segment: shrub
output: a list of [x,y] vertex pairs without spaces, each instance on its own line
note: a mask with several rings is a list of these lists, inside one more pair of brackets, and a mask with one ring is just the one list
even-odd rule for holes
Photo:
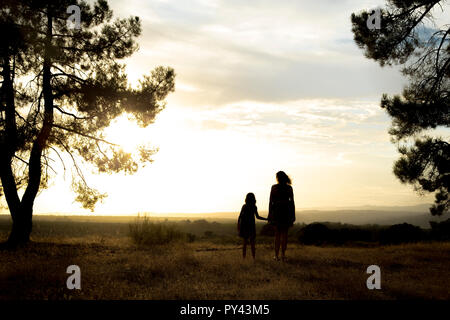
[[196,239],[196,235],[191,233],[187,233],[186,235],[187,237],[187,241],[190,243],[194,242]]
[[306,226],[300,230],[299,235],[299,242],[305,244],[309,245],[314,244],[321,244],[329,242],[332,238],[332,231],[325,225],[321,223],[313,223]]
[[344,244],[348,242],[353,242],[358,241],[369,242],[373,240],[372,232],[369,230],[353,227],[354,228],[344,227],[339,229],[334,230],[334,235],[333,240],[338,244]]
[[378,229],[370,226],[360,227],[349,225],[343,225],[340,223],[319,223],[315,222],[305,226],[298,231],[297,234],[299,242],[303,244],[311,244],[320,245],[324,244],[341,245],[349,243],[362,242],[371,242],[376,241]]
[[177,241],[186,240],[187,235],[176,228],[176,226],[166,222],[162,223],[157,223],[150,221],[150,218],[146,216],[138,216],[134,222],[129,225],[129,233],[132,240],[135,244],[140,245],[159,245],[166,244]]
[[262,236],[268,236],[273,237],[275,234],[275,227],[273,225],[269,224],[265,224],[261,229],[260,234]]
[[430,221],[430,225],[432,229],[431,231],[431,235],[434,240],[450,240],[450,219],[440,222],[436,222]]
[[404,224],[399,224],[393,225],[388,228],[381,233],[381,244],[395,244],[407,242],[416,242],[424,239],[425,235],[423,231],[420,227],[412,225],[407,223],[402,223]]
[[214,237],[214,232],[213,232],[209,230],[208,230],[204,232],[204,237],[206,238],[210,238]]

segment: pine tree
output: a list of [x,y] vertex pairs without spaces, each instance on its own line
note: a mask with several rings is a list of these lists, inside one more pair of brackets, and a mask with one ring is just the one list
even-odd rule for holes
[[[175,71],[169,67],[158,67],[140,81],[138,88],[131,88],[121,60],[132,55],[139,48],[135,39],[141,34],[140,18],[113,19],[113,14],[105,0],[98,0],[91,6],[84,1],[64,0],[26,0],[21,2],[5,0],[0,11],[0,28],[5,35],[0,44],[1,83],[0,92],[0,195],[5,197],[13,222],[12,229],[8,242],[14,245],[29,242],[32,224],[33,204],[39,190],[46,187],[51,174],[50,156],[63,160],[62,153],[69,154],[77,173],[73,181],[73,188],[77,195],[76,200],[91,210],[105,195],[88,186],[83,176],[83,163],[90,163],[96,166],[99,172],[113,173],[122,172],[135,173],[141,164],[150,161],[154,150],[142,147],[137,157],[123,151],[120,147],[105,139],[104,131],[114,119],[125,113],[143,127],[152,123],[157,115],[165,106],[165,98],[174,88]],[[80,8],[80,26],[69,24],[67,9],[74,4]],[[19,196],[21,189],[24,195]]]
[[449,196],[450,174],[450,152],[449,137],[444,135],[450,126],[450,24],[440,23],[437,16],[450,9],[446,0],[388,0],[386,6],[380,10],[381,25],[380,29],[368,28],[367,20],[374,14],[367,11],[352,14],[351,19],[355,43],[364,50],[365,56],[378,62],[381,66],[390,65],[402,65],[402,73],[410,80],[401,95],[388,96],[384,94],[381,100],[381,105],[392,118],[392,125],[389,131],[393,142],[398,144],[400,158],[395,162],[393,171],[401,182],[411,184],[421,193],[435,193],[435,203],[430,209],[432,215],[441,215],[449,210],[450,203]]

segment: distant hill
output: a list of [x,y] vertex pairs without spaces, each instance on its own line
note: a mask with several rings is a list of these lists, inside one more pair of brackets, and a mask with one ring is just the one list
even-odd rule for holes
[[407,223],[419,226],[423,228],[430,228],[429,221],[437,221],[439,222],[445,220],[448,216],[441,217],[441,218],[432,216],[430,213],[406,212],[402,211],[389,211],[367,210],[338,210],[336,211],[305,211],[297,212],[297,221],[306,223],[317,222],[322,222],[326,221],[331,222],[338,222],[359,225],[369,224],[390,225],[402,223]]
[[425,213],[429,213],[429,209],[432,204],[418,204],[420,205],[404,206],[379,206],[369,205],[349,207],[344,207],[322,208],[306,208],[301,210],[311,210],[330,211],[353,210],[378,211],[401,212],[410,212]]
[[[296,213],[296,222],[308,224],[314,222],[338,222],[350,224],[361,225],[371,224],[388,225],[397,224],[405,222],[425,228],[430,228],[429,221],[435,221],[440,222],[449,218],[448,214],[441,217],[434,217],[428,212],[429,204],[423,204],[414,206],[366,206],[346,208],[328,209],[318,209],[298,210]],[[225,222],[229,222],[236,221],[240,212],[234,212],[198,213],[174,213],[162,215],[155,215],[148,213],[149,216],[159,220],[169,219],[174,220],[188,219],[193,220],[205,219],[210,221]],[[81,216],[71,215],[66,216],[58,214],[40,215],[36,215],[34,219],[47,220],[61,220],[68,221],[105,222],[127,223],[132,222],[135,216],[108,216],[98,215],[94,214]],[[9,215],[0,215],[0,219],[5,219],[10,220]],[[267,211],[260,211],[261,216],[267,216]]]
[[[370,224],[389,225],[401,223],[405,222],[425,228],[430,228],[429,221],[442,221],[448,219],[448,214],[441,217],[434,217],[429,212],[430,203],[412,206],[364,206],[347,208],[325,209],[318,209],[298,210],[296,213],[296,221],[300,223],[325,222],[338,222],[359,225]],[[237,212],[220,212],[222,213],[190,214],[191,219],[196,217],[210,219],[236,219],[239,213]],[[266,216],[268,212],[260,211],[261,216]]]

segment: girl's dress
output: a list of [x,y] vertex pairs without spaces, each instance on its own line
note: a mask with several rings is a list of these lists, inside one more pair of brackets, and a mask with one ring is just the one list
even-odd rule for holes
[[240,224],[239,236],[245,239],[253,238],[257,237],[256,236],[255,215],[259,217],[258,213],[257,212],[257,207],[253,205],[244,204],[241,210],[238,221],[238,224]]

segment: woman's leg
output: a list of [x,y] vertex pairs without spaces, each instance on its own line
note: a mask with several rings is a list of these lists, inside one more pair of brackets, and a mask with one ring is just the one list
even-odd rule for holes
[[248,239],[244,238],[243,247],[243,257],[245,260],[246,254],[247,240]]
[[281,243],[282,255],[282,259],[285,259],[285,253],[287,246],[288,232],[287,230],[283,230],[283,232],[281,234]]
[[255,244],[255,238],[251,238],[250,241],[252,256],[254,260],[255,258],[255,251],[256,253]]
[[280,242],[280,233],[277,227],[275,229],[275,256],[278,260],[279,256]]

